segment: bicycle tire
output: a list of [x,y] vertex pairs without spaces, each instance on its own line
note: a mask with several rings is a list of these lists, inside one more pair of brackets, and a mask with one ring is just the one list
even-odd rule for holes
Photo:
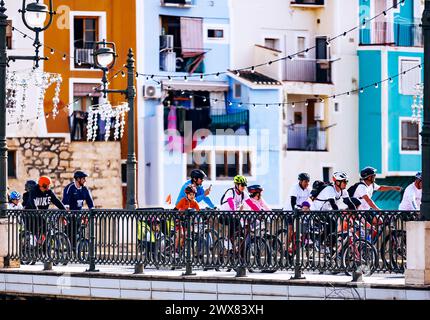
[[[405,231],[392,231],[389,237],[386,237],[384,241],[381,249],[381,253],[383,261],[385,265],[389,271],[398,272],[403,272],[405,268],[406,254],[406,235]],[[398,261],[400,257],[400,262]]]
[[87,239],[82,239],[78,241],[76,251],[76,256],[78,260],[78,262],[82,263],[86,263],[85,264],[89,262],[89,240]]
[[57,265],[61,263],[61,264],[66,265],[71,258],[71,246],[70,241],[66,234],[58,232],[52,236],[49,236],[47,240],[47,254],[50,261],[52,261],[53,265]]
[[[373,274],[377,269],[379,260],[377,251],[374,245],[368,241],[360,239],[355,240],[353,244],[349,244],[342,252],[342,267],[347,275],[351,275],[355,271],[360,268],[363,272],[363,276],[369,276]],[[359,255],[360,261],[355,261],[358,259],[355,256],[357,248],[360,250]],[[352,257],[352,261],[348,260]],[[362,261],[363,257],[365,261]],[[370,254],[370,256],[366,255]]]

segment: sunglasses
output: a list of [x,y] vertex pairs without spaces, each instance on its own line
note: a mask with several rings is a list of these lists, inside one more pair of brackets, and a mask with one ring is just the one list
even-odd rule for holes
[[243,187],[246,187],[248,185],[243,183],[242,183],[238,184]]

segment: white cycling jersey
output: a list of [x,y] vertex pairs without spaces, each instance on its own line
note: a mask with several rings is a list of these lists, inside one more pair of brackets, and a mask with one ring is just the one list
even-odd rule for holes
[[333,209],[329,201],[330,199],[334,199],[340,210],[346,207],[342,199],[349,198],[348,192],[345,190],[337,191],[334,185],[328,185],[322,190],[318,196],[311,205],[311,210],[318,211],[328,211]]
[[286,204],[286,209],[289,210],[294,210],[291,206],[291,197],[296,197],[296,203],[297,205],[301,205],[304,201],[308,201],[308,199],[310,195],[311,190],[309,187],[305,189],[302,189],[298,182],[297,184],[293,185],[291,189],[290,190],[288,200]]
[[417,189],[415,185],[415,183],[411,183],[405,190],[404,193],[403,198],[399,206],[399,210],[418,210],[420,209],[422,193],[422,189]]
[[221,199],[221,204],[220,208],[221,210],[230,211],[234,211],[241,210],[245,200],[246,200],[250,197],[249,196],[246,192],[240,193],[234,188],[228,188],[224,194]]

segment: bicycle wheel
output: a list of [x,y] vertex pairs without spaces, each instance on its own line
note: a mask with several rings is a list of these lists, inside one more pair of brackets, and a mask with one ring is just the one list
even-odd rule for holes
[[35,246],[31,243],[32,241],[32,237],[33,237],[31,233],[27,231],[20,235],[20,263],[24,265],[34,265],[36,262],[36,255]]
[[390,271],[403,271],[405,267],[406,255],[406,231],[392,231],[389,237],[385,238],[383,245],[381,249],[382,253],[382,257],[385,265]]
[[89,240],[85,239],[80,239],[77,245],[76,254],[77,258],[80,263],[88,263],[89,261]]
[[359,239],[348,245],[344,250],[342,254],[342,267],[344,268],[347,275],[351,275],[355,271],[361,271],[364,276],[369,276],[374,273],[378,265],[378,256],[376,248],[369,242],[361,239]]
[[58,232],[52,236],[48,237],[47,242],[47,251],[49,260],[55,265],[62,263],[64,266],[68,263],[71,257],[71,246],[69,238],[63,233]]
[[216,268],[223,268],[227,267],[230,261],[231,255],[224,242],[229,240],[223,238],[219,238],[214,244],[212,249],[211,252],[210,264]]
[[245,265],[249,266],[249,270],[252,272],[254,271],[253,266],[261,271],[271,271],[275,272],[277,270],[270,268],[271,256],[271,252],[267,243],[263,239],[259,238],[252,238],[246,248]]

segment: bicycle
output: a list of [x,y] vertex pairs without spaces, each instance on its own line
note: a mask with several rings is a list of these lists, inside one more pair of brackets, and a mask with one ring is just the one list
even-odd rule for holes
[[[58,217],[53,214],[46,219],[46,234],[42,232],[40,225],[38,232],[34,234],[23,224],[23,230],[20,236],[20,259],[22,264],[29,264],[34,265],[43,255],[47,256],[48,260],[55,265],[61,264],[66,265],[71,258],[71,245],[68,236],[58,228],[58,223],[54,220],[58,220],[63,226],[67,225],[67,220],[62,217]],[[45,218],[43,216],[42,219],[41,224],[43,224]]]

